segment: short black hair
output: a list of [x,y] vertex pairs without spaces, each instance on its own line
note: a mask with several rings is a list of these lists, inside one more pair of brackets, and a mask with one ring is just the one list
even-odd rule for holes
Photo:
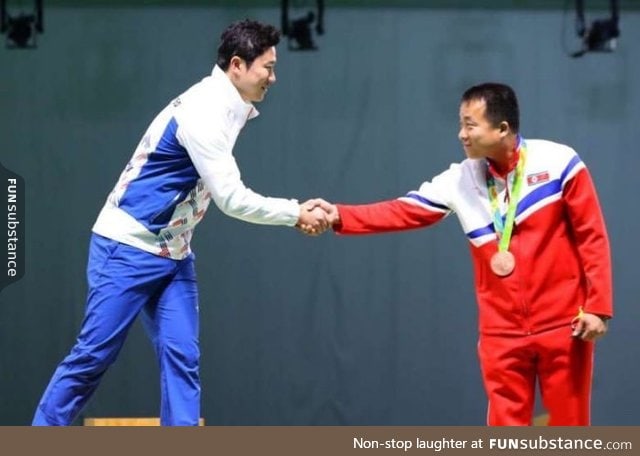
[[519,133],[519,110],[518,101],[515,92],[510,86],[500,83],[488,82],[477,85],[471,87],[465,91],[462,97],[462,102],[468,102],[472,100],[484,100],[486,105],[486,117],[493,126],[497,127],[501,122],[506,121],[513,133]]
[[244,19],[246,20],[234,22],[224,30],[220,37],[221,42],[218,48],[218,52],[217,65],[225,72],[228,68],[232,57],[237,56],[241,58],[250,66],[256,58],[261,55],[271,47],[277,45],[280,40],[280,33],[274,26],[249,19]]

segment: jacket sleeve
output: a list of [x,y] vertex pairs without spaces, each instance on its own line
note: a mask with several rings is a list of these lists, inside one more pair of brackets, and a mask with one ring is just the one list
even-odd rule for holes
[[577,172],[564,186],[563,195],[573,231],[576,246],[587,281],[587,297],[583,310],[590,313],[609,317],[613,316],[611,258],[609,242],[604,220],[593,181],[586,167]]
[[225,125],[225,119],[221,118],[209,125],[198,119],[188,118],[179,125],[179,139],[187,150],[196,169],[211,193],[212,199],[222,212],[232,217],[256,224],[283,225],[294,226],[298,220],[299,214],[299,205],[296,200],[290,199],[267,197],[259,194],[246,187],[241,178],[240,170],[232,153],[234,138],[230,138],[229,129]]
[[398,199],[362,205],[349,205],[337,204],[341,222],[333,228],[338,234],[369,234],[414,229],[429,226],[443,219],[447,214],[443,211],[433,211],[412,203],[404,199]]
[[452,187],[458,178],[460,171],[458,165],[453,165],[448,170],[435,177],[431,182],[424,182],[418,190],[411,191],[404,196],[397,199],[362,205],[337,205],[340,217],[340,224],[334,227],[336,232],[342,234],[369,234],[413,229],[425,227],[436,223],[448,216],[452,211],[452,203],[449,199]]

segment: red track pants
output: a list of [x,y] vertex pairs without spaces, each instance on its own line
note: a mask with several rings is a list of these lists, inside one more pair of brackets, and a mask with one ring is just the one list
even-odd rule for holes
[[550,416],[549,425],[562,426],[586,426],[590,424],[590,403],[594,342],[587,342],[571,337],[571,329],[567,326],[533,335],[510,337],[481,335],[478,346],[479,355],[485,389],[489,400],[487,418],[488,426],[504,426],[531,425],[534,406],[536,377],[538,379],[543,403]]

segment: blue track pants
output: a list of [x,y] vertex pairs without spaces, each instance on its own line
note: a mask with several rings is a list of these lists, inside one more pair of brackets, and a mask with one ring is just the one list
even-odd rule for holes
[[37,408],[32,425],[67,425],[71,424],[95,390],[108,367],[115,361],[130,327],[142,310],[144,326],[154,346],[160,369],[161,411],[161,425],[197,425],[200,414],[199,348],[198,333],[198,296],[193,255],[178,261],[153,255],[136,248],[93,234],[91,241],[87,271],[88,295],[85,316],[77,341],[68,356],[59,364]]

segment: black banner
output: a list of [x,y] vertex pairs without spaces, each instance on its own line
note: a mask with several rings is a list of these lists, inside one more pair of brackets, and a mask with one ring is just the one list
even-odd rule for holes
[[5,287],[21,279],[25,272],[25,187],[23,178],[5,167],[0,162],[0,180],[3,184],[1,189],[6,190],[6,204],[3,204],[4,210],[0,210],[4,226],[2,230],[0,249],[2,249],[0,263],[7,267],[0,269],[0,291]]

